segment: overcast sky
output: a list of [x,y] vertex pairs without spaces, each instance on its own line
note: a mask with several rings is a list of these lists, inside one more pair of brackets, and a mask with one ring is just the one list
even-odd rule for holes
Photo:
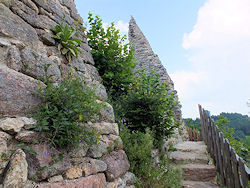
[[130,15],[133,15],[137,23],[150,43],[154,52],[158,55],[170,76],[174,82],[182,107],[183,117],[198,117],[198,111],[197,104],[201,104],[207,110],[216,115],[222,112],[236,112],[249,115],[250,108],[246,104],[250,97],[250,0],[161,0],[128,0],[124,1],[114,0],[93,0],[89,1],[79,0],[75,0],[80,15],[86,20],[89,12],[100,16],[105,23],[115,22],[118,28],[125,34],[127,33]]

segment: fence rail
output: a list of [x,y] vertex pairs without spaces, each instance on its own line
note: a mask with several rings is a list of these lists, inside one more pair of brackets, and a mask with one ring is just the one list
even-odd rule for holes
[[216,167],[217,171],[220,175],[222,183],[228,187],[233,188],[248,188],[248,182],[250,179],[250,170],[244,163],[243,159],[238,156],[233,148],[229,144],[228,140],[223,137],[223,133],[219,131],[218,127],[214,125],[214,121],[211,118],[209,112],[205,110],[199,104],[199,110],[202,127],[202,137],[208,148],[208,151],[213,159]]

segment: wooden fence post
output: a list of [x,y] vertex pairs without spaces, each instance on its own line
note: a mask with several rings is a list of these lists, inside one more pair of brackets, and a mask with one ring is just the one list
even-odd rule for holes
[[228,187],[237,188],[248,188],[248,182],[250,178],[250,170],[244,163],[243,159],[239,158],[234,149],[229,144],[228,140],[223,138],[223,133],[219,131],[218,126],[215,126],[213,121],[210,116],[208,112],[201,107],[201,105],[197,105],[199,106],[199,110],[202,128],[202,132],[201,132],[203,139],[207,146],[209,152],[214,161],[216,168],[220,175],[222,184]]

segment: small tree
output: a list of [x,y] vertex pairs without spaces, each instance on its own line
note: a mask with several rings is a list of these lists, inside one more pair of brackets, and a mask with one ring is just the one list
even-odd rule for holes
[[145,132],[148,127],[153,133],[155,140],[155,146],[160,147],[161,142],[164,138],[172,133],[173,129],[177,126],[174,122],[175,119],[174,110],[176,103],[174,100],[174,95],[169,93],[167,90],[167,86],[165,83],[159,84],[159,76],[153,72],[148,75],[143,71],[138,73],[138,74],[134,82],[130,86],[128,92],[123,101],[124,117],[127,120],[129,129],[133,131],[138,131]]
[[241,153],[241,149],[243,148],[243,143],[242,143],[239,141],[235,139],[234,134],[234,130],[235,132],[234,128],[231,128],[226,125],[230,123],[229,120],[225,117],[220,115],[218,118],[219,118],[216,122],[215,120],[215,125],[217,125],[219,129],[223,134],[224,138],[228,139],[229,143],[235,150],[238,155],[242,154]]
[[135,64],[133,58],[133,50],[129,50],[129,44],[125,44],[126,36],[121,37],[118,30],[115,27],[113,22],[106,30],[103,26],[101,18],[98,16],[93,17],[93,15],[89,12],[88,21],[89,19],[90,28],[87,34],[89,46],[90,46],[92,50],[91,52],[93,56],[95,63],[95,67],[97,68],[100,75],[103,80],[103,84],[107,89],[112,98],[116,98],[116,97],[126,93],[128,89],[129,84],[133,81],[134,70]]

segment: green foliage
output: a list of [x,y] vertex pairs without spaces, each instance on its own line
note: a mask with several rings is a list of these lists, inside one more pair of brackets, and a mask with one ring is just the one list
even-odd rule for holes
[[91,52],[93,56],[95,63],[95,67],[97,68],[100,75],[103,80],[103,83],[106,87],[112,98],[116,98],[116,97],[126,93],[128,89],[129,85],[133,80],[133,71],[135,64],[133,58],[133,50],[129,50],[129,44],[125,44],[126,36],[121,37],[118,30],[115,27],[113,23],[105,30],[102,24],[102,19],[98,16],[93,17],[93,15],[89,13],[88,19],[90,28],[87,34],[88,43],[92,50]]
[[192,120],[191,118],[186,118],[188,119],[184,119],[185,122],[187,126],[193,129],[197,129],[197,130],[201,131],[201,124],[200,119],[196,118],[196,120]]
[[50,29],[56,34],[51,37],[55,39],[56,39],[58,43],[58,50],[61,51],[62,54],[66,56],[67,60],[70,62],[72,58],[72,56],[78,57],[78,54],[82,51],[78,48],[81,44],[81,40],[76,38],[73,38],[75,34],[76,33],[74,28],[66,24],[61,23],[60,25],[55,25],[57,26],[53,29]]
[[167,92],[167,86],[165,83],[161,84],[159,82],[159,76],[153,72],[148,75],[143,71],[140,71],[136,77],[133,83],[131,83],[129,87],[128,94],[123,98],[123,102],[122,107],[124,116],[123,118],[127,121],[128,129],[136,131],[145,132],[148,127],[152,132],[154,136],[155,140],[154,145],[158,148],[160,148],[161,143],[164,138],[172,133],[174,128],[177,126],[174,122],[175,118],[174,110],[176,103],[174,100],[174,95]]
[[132,172],[137,176],[138,179],[136,187],[140,187],[149,188],[153,186],[159,188],[174,188],[181,187],[181,171],[178,169],[173,169],[169,164],[168,160],[164,157],[160,158],[160,164],[156,166],[153,163],[152,155],[151,153],[154,147],[153,146],[154,139],[149,130],[147,129],[145,133],[139,132],[132,132],[127,129],[124,125],[120,125],[121,128],[120,135],[123,141],[124,149],[127,155],[131,165],[130,170]]
[[33,150],[26,144],[22,142],[23,143],[18,144],[17,146],[26,151],[30,154],[32,155],[36,155],[36,152]]
[[97,98],[94,90],[85,85],[85,83],[79,78],[74,78],[70,76],[62,81],[59,86],[57,86],[48,81],[49,77],[46,72],[44,81],[47,85],[45,88],[41,87],[38,92],[39,96],[43,99],[43,104],[34,112],[33,116],[37,121],[36,130],[40,132],[44,136],[49,139],[50,143],[57,147],[64,148],[77,147],[81,141],[82,142],[88,144],[93,144],[98,142],[99,135],[93,130],[85,129],[84,123],[91,120],[96,117],[97,114],[100,114],[100,109],[104,107],[102,104],[96,102]]
[[243,148],[243,143],[235,139],[234,134],[234,129],[227,126],[226,126],[229,122],[227,118],[222,116],[219,116],[217,121],[215,121],[215,125],[217,125],[219,129],[223,134],[223,137],[226,139],[228,139],[229,143],[235,150],[238,155],[242,154],[241,153],[241,149]]

